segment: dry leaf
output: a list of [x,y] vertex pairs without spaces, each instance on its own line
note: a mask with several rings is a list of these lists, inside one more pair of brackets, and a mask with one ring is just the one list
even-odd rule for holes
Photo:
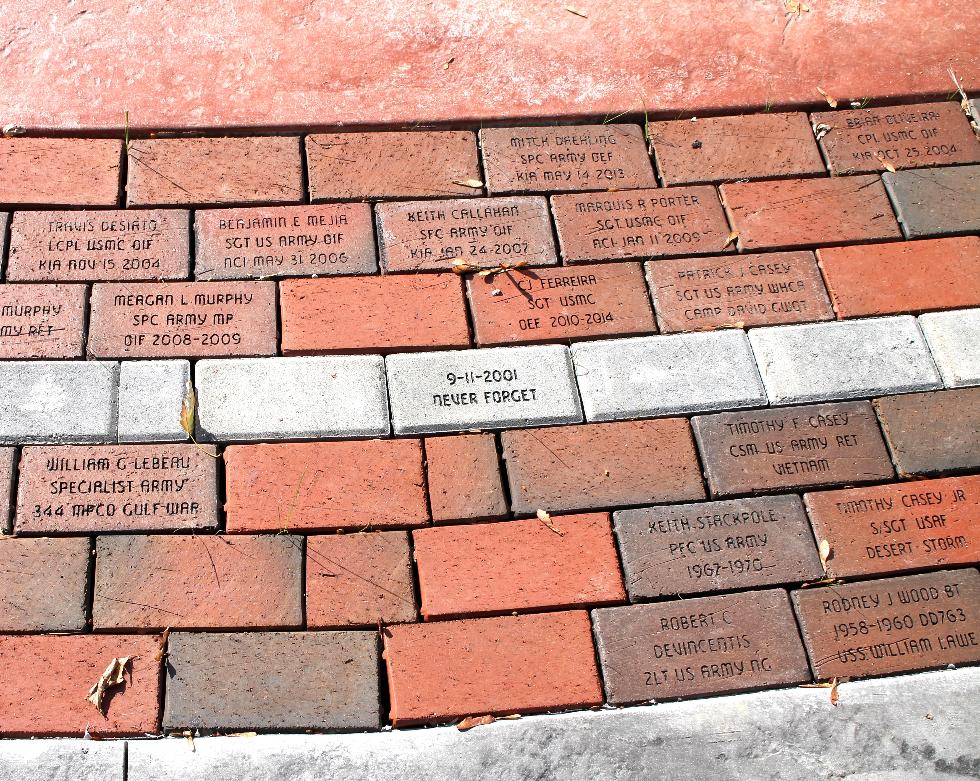
[[475,189],[479,189],[483,187],[484,183],[480,180],[476,179],[469,179],[465,180],[453,180],[452,183],[457,185]]
[[189,380],[186,386],[181,408],[180,417],[181,428],[193,439],[194,435],[196,400],[196,394],[192,384]]
[[808,6],[807,6],[799,0],[784,0],[784,7],[787,14],[799,17],[802,13],[811,11]]
[[457,724],[457,729],[460,731],[466,731],[475,727],[493,723],[497,719],[493,716],[489,715],[482,715],[484,716],[468,717],[465,718]]
[[839,692],[838,685],[841,680],[835,677],[832,681],[832,684],[830,692],[830,701],[832,705],[836,707],[839,702]]
[[26,133],[26,128],[16,124],[8,124],[3,126],[2,131],[2,135],[7,138],[25,135]]
[[586,14],[570,6],[566,6],[565,10],[572,14],[582,18],[588,18]]
[[730,246],[734,244],[737,240],[739,236],[739,232],[736,230],[732,230],[728,236],[725,243],[721,249],[725,249]]
[[454,62],[455,58],[451,57],[449,60],[444,63],[443,68],[444,70],[448,70],[451,64]]
[[493,275],[507,271],[521,268],[527,265],[529,261],[522,260],[511,263],[505,262],[497,266],[484,269],[479,272],[479,276],[484,277]]
[[160,662],[166,654],[166,647],[171,629],[167,626],[162,634],[160,640],[160,644],[158,650],[154,655],[153,660],[155,662]]
[[457,274],[463,274],[480,270],[480,267],[472,265],[460,260],[455,260],[452,265],[453,272]]
[[928,720],[932,720],[934,719],[934,715],[930,712],[928,712],[925,718]]
[[886,160],[881,160],[882,164],[885,169],[890,172],[895,173],[896,169],[893,164]]
[[821,564],[825,573],[827,570],[827,562],[831,556],[832,552],[831,546],[828,540],[822,539],[819,543],[818,548],[818,552]]
[[833,129],[833,127],[824,123],[815,123],[812,127],[816,140],[819,141]]
[[554,524],[549,513],[539,508],[536,513],[538,519],[549,529],[560,536],[564,536],[564,532],[554,525]]
[[502,290],[495,288],[491,290],[491,296],[495,297],[499,297],[503,294]]
[[839,102],[820,87],[817,85],[816,89],[825,99],[831,108],[837,108]]
[[132,657],[113,658],[99,679],[89,690],[87,700],[93,704],[103,716],[105,715],[104,700],[108,689],[122,685],[125,681],[125,671]]

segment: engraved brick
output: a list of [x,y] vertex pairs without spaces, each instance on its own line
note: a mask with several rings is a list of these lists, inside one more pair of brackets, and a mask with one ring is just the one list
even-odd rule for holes
[[728,180],[816,175],[823,174],[825,169],[806,114],[795,113],[773,113],[654,122],[648,124],[648,132],[659,170],[665,185],[716,182]]
[[196,211],[194,225],[196,244],[194,275],[197,280],[268,278],[272,277],[368,274],[376,272],[378,268],[370,206],[362,203],[340,203],[336,204],[206,210]]
[[693,333],[576,343],[571,348],[586,420],[597,421],[728,409],[766,404],[766,394],[745,332],[733,330],[708,333]]
[[630,597],[634,600],[672,595],[751,588],[812,580],[823,575],[812,532],[800,499],[795,496],[769,496],[763,497],[625,510],[614,513],[614,522]]
[[0,138],[0,206],[35,207],[69,206],[110,207],[118,205],[121,188],[120,170],[123,147],[122,141],[117,139],[49,138]]
[[380,725],[378,640],[375,632],[174,633],[169,636],[167,662],[168,673],[163,721],[164,730],[332,730],[377,729]]
[[93,286],[88,345],[89,356],[101,358],[209,357],[213,356],[244,357],[275,354],[277,349],[276,310],[276,287],[274,282],[182,282],[184,283],[97,284]]
[[712,494],[718,496],[764,492],[768,490],[889,480],[894,474],[871,404],[863,401],[727,413],[693,417],[692,423]]
[[975,272],[980,266],[980,238],[972,236],[817,249],[817,256],[838,317],[845,318],[960,308],[980,305],[980,276]]
[[980,475],[974,475],[805,494],[804,498],[816,537],[829,543],[830,551],[825,568],[831,577],[846,577],[897,573],[907,570],[972,563],[980,561]]
[[307,135],[305,143],[308,164],[311,201],[363,200],[387,198],[443,198],[482,195],[482,186],[472,184],[481,180],[475,134],[470,131],[331,133]]
[[82,358],[87,290],[84,285],[0,285],[0,359]]
[[513,509],[517,513],[533,513],[538,509],[568,511],[701,499],[705,496],[700,470],[688,422],[682,418],[674,418],[508,431],[502,433],[501,438]]
[[584,270],[564,268],[514,271],[485,277],[475,276],[467,280],[467,291],[473,315],[477,343],[483,345],[500,345],[512,343],[571,339],[656,332],[656,326],[639,263],[596,264]]
[[906,238],[976,232],[980,230],[980,166],[972,165],[927,170],[887,172],[882,176]]
[[14,465],[15,449],[6,447],[0,447],[0,535],[8,533],[11,527],[13,509],[12,504],[14,493]]
[[118,441],[123,442],[182,442],[188,438],[188,433],[183,427],[182,418],[188,393],[192,388],[190,362],[186,360],[171,360],[143,361],[123,361],[120,367],[118,417]]
[[[159,653],[162,638],[152,635],[101,635],[86,634],[70,636],[44,635],[0,635],[0,657],[5,661],[0,667],[0,735],[7,737],[71,736],[78,738],[88,735],[97,737],[142,736],[159,732],[159,704],[161,684]],[[111,689],[104,716],[86,698],[87,692],[115,658],[128,658],[124,685]],[[59,770],[68,775],[72,772],[63,766]],[[45,674],[36,674],[42,668]]]
[[564,195],[552,196],[551,202],[563,260],[569,264],[622,259],[645,260],[654,257],[701,255],[724,252],[728,243],[729,227],[715,188],[710,186],[673,187],[668,190],[640,190],[625,192]]
[[792,597],[814,673],[818,679],[880,675],[980,661],[980,572],[971,568],[794,591]]
[[391,707],[391,720],[396,727],[457,719],[468,715],[528,713],[594,706],[602,703],[602,692],[597,671],[588,615],[584,610],[567,612],[400,625],[387,628],[384,643]]
[[661,331],[665,333],[826,320],[833,319],[833,312],[818,267],[811,252],[795,251],[754,255],[716,256],[697,259],[660,260],[644,264]]
[[522,263],[532,266],[555,265],[557,261],[547,201],[545,197],[509,197],[477,200],[446,200],[422,202],[389,202],[376,205],[381,262],[386,272],[398,272],[428,270],[450,271],[457,262],[488,269],[506,264]]
[[542,609],[563,609],[625,602],[626,597],[608,512],[583,515],[553,516],[547,524],[538,519],[414,530],[413,535],[415,560],[417,564],[423,616],[426,620]]
[[309,628],[327,628],[383,625],[416,621],[417,615],[409,541],[407,532],[378,532],[307,536],[306,541],[306,623]]
[[425,438],[424,442],[428,494],[433,523],[496,518],[506,515],[508,508],[502,485],[496,442],[493,434],[467,434],[461,435]]
[[189,213],[184,210],[139,210],[17,212],[11,222],[10,254],[6,278],[11,281],[55,282],[142,281],[186,279],[190,270]]
[[130,144],[128,156],[127,206],[182,205],[195,206],[216,205],[297,203],[303,199],[302,171],[299,138],[286,136],[252,137],[222,137],[158,139],[138,139]]
[[810,115],[814,126],[825,125],[830,129],[820,137],[820,145],[834,174],[841,174],[882,171],[886,163],[897,169],[980,162],[980,147],[965,116],[957,102],[948,101],[905,106],[881,107],[818,113]]
[[181,445],[125,445],[24,447],[21,454],[17,510],[15,525],[18,534],[112,532],[214,528],[217,524],[216,471],[216,452],[214,446]]
[[302,539],[283,534],[271,536],[114,535],[97,537],[94,588],[93,625],[97,630],[146,629],[171,627],[175,629],[266,629],[299,627],[302,623]]
[[34,539],[0,538],[0,632],[52,632],[83,631],[86,627],[87,580],[90,555],[90,546],[88,537],[75,538],[38,538]]
[[488,189],[493,194],[623,189],[653,187],[657,185],[641,128],[637,125],[621,124],[604,124],[549,127],[487,128],[480,129],[480,141]]
[[980,468],[980,388],[966,388],[913,394],[876,399],[874,405],[900,477],[934,474]]
[[919,316],[919,323],[946,387],[951,388],[980,385],[980,308],[931,313]]
[[470,341],[462,281],[456,274],[421,274],[319,279],[285,280],[280,284],[283,354],[303,354],[342,351],[379,351],[435,348],[468,347]]
[[421,442],[417,440],[367,440],[363,441],[273,444],[231,446],[225,449],[227,529],[236,532],[254,531],[362,529],[372,527],[409,527],[427,523]]
[[915,318],[910,315],[839,322],[795,325],[753,329],[749,337],[770,402],[780,404],[843,399],[930,389],[942,387],[941,379]]
[[739,235],[738,242],[741,249],[782,249],[899,238],[901,234],[879,176],[866,175],[842,178],[817,178],[723,184],[720,191],[729,217]]
[[502,428],[536,425],[552,425],[581,422],[582,415],[568,348],[557,345],[546,345],[392,355],[385,358],[393,429],[398,434],[451,432],[477,428]]
[[777,589],[601,609],[592,612],[608,702],[618,705],[697,696],[800,683],[810,679],[806,658],[785,590]]

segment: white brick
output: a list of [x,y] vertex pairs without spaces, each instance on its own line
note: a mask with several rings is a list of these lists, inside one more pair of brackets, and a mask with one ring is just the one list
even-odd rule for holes
[[190,383],[190,363],[186,360],[161,360],[157,361],[126,361],[121,364],[120,375],[118,424],[118,441],[123,442],[177,442],[186,440],[187,434],[182,428],[180,418],[184,398]]
[[195,376],[198,402],[197,417],[198,436],[204,440],[229,441],[383,436],[390,432],[383,360],[380,356],[346,356],[201,360],[196,363]]
[[0,740],[0,781],[122,781],[125,777],[125,741],[98,741],[78,739],[46,739],[28,740]]
[[116,419],[119,364],[115,362],[35,361],[0,361],[0,444],[43,443],[74,443],[112,441],[116,438]]
[[914,316],[900,316],[835,322],[758,328],[750,331],[749,336],[771,404],[786,404],[847,399],[928,390],[942,387],[940,377]]
[[921,327],[946,386],[952,388],[976,385],[980,384],[980,308],[924,314],[918,318]]
[[683,413],[711,411],[765,405],[767,400],[745,333],[738,330],[656,336],[577,343],[571,348],[586,418],[592,422]]

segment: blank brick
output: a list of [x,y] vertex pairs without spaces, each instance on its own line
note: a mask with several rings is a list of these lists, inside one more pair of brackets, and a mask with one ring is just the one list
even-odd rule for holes
[[123,144],[119,139],[47,138],[0,138],[0,206],[27,207],[81,206],[92,207],[111,207],[118,205],[120,190],[120,172]]
[[539,519],[425,529],[413,531],[423,614],[426,620],[541,609],[559,609],[624,602],[626,597],[608,512],[584,515],[552,516],[548,524]]
[[822,174],[825,170],[807,115],[800,113],[767,113],[762,114],[652,122],[648,125],[648,132],[659,170],[665,185],[716,182],[741,179],[768,178]]
[[970,165],[926,170],[887,172],[882,176],[906,238],[976,232],[980,230],[980,165]]
[[688,421],[681,418],[504,431],[501,435],[513,510],[518,513],[533,513],[538,509],[556,512],[703,499],[705,495]]
[[481,195],[483,191],[477,153],[476,136],[470,131],[331,133],[306,136],[305,146],[308,164],[311,201],[360,200],[390,198],[441,198]]
[[305,531],[419,526],[427,522],[421,441],[415,439],[230,446],[225,450],[227,527],[230,532],[271,531],[301,529]]
[[14,495],[14,464],[15,452],[14,448],[0,447],[0,534],[5,534],[9,532],[12,512],[12,503]]
[[[38,635],[0,636],[0,735],[7,737],[69,736],[80,738],[86,733],[98,737],[141,736],[159,732],[160,666],[161,637],[151,635],[87,635],[68,636]],[[88,691],[115,658],[129,657],[125,686],[112,689],[106,700],[107,709],[104,717],[86,698]]]
[[89,538],[0,538],[0,632],[59,632],[84,630],[86,625],[87,580],[90,554]]
[[188,391],[192,388],[190,362],[185,359],[168,360],[124,361],[120,366],[118,409],[118,438],[120,442],[182,442],[188,438],[188,432],[183,428],[181,417]]
[[0,285],[0,359],[67,359],[83,357],[83,349],[87,288],[83,285],[5,285]]
[[412,574],[411,553],[407,532],[376,532],[313,536],[306,537],[306,621],[309,628],[368,626],[416,621],[417,613]]
[[428,491],[432,518],[435,523],[497,518],[505,515],[508,509],[503,490],[494,434],[485,433],[426,438],[424,442]]
[[302,625],[302,538],[286,535],[264,536],[161,536],[121,535],[98,537],[94,590],[93,623],[97,630],[124,629],[141,630],[170,627],[177,629],[243,629],[292,628]]
[[6,212],[0,212],[0,279],[5,279],[5,260],[7,256],[7,230],[10,223],[10,214]]
[[930,313],[920,316],[919,323],[946,387],[951,388],[980,385],[980,308]]
[[817,256],[838,317],[847,318],[980,306],[980,237],[967,236],[916,241],[818,249]]
[[392,626],[386,630],[384,642],[391,706],[391,720],[396,727],[453,720],[470,715],[528,713],[595,706],[602,703],[602,692],[597,670],[588,614],[583,611],[540,614]]
[[462,281],[456,274],[420,274],[292,280],[285,280],[280,283],[282,331],[282,350],[284,354],[303,354],[348,351],[375,351],[467,347],[470,343]]
[[272,204],[300,202],[303,197],[302,174],[299,138],[286,136],[260,137],[142,139],[131,142],[128,158],[127,206]]
[[901,236],[885,191],[878,176],[869,175],[841,178],[817,178],[725,184],[721,186],[722,198],[734,228],[739,234],[739,245],[743,250],[777,249],[889,239]]

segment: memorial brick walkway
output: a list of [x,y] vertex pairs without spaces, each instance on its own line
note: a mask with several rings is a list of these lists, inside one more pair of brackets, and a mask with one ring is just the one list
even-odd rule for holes
[[[956,100],[651,121],[632,115],[576,125],[181,138],[9,137],[0,140],[0,738],[129,738],[402,729],[592,709],[595,723],[618,718],[611,708],[666,702],[747,693],[821,685],[829,707],[849,681],[971,665],[980,658],[980,143],[965,107]],[[130,740],[130,779],[153,778],[153,747]],[[895,678],[942,687],[961,672]],[[92,744],[91,764],[120,742]]]

